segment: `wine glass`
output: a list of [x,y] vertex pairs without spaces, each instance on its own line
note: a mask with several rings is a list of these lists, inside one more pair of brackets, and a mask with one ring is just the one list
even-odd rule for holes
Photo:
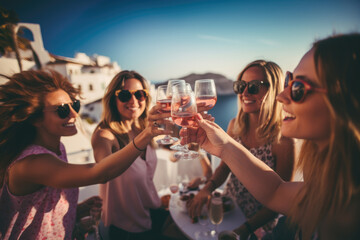
[[187,192],[188,192],[188,187],[190,180],[187,174],[183,175],[185,176],[180,176],[180,182],[179,186],[180,194],[181,195]]
[[210,201],[209,216],[210,219],[213,225],[214,223],[215,227],[215,230],[211,231],[211,235],[213,236],[217,236],[218,234],[218,225],[222,222],[223,218],[223,206],[221,197],[213,196]]
[[173,208],[174,206],[174,205],[178,199],[177,197],[176,199],[177,194],[179,191],[180,187],[181,177],[179,176],[174,176],[175,178],[171,181],[173,182],[169,185],[169,189],[171,193],[171,199],[170,203]]
[[95,238],[96,240],[100,240],[99,230],[98,227],[101,215],[101,208],[92,207],[90,210],[90,215],[92,219],[93,223],[93,227],[95,231]]
[[[195,119],[197,112],[197,107],[194,93],[189,88],[186,84],[182,83],[183,84],[177,84],[173,86],[173,92],[171,108],[171,116],[175,124],[184,128],[185,132],[188,127],[197,125]],[[192,160],[198,156],[198,152],[193,151],[189,150],[186,143],[183,150],[175,153],[174,156],[178,159],[188,160]]]
[[[170,112],[171,110],[171,97],[170,97],[166,94],[168,94],[167,88],[169,87],[166,85],[159,85],[157,89],[156,99],[156,103],[162,107],[159,111],[164,113],[166,112]],[[171,135],[167,134],[162,139],[158,139],[157,142],[158,144],[165,145],[172,144],[179,140],[178,139],[178,138],[170,136]],[[165,123],[165,129],[167,129],[169,125],[168,123]],[[170,120],[170,118],[167,118],[167,120]]]
[[202,207],[202,209],[199,216],[198,217],[198,221],[199,223],[202,227],[202,229],[196,232],[195,233],[196,239],[208,239],[210,232],[209,232],[207,227],[209,223],[208,212],[208,208],[206,204]]
[[[191,85],[182,80],[183,81],[175,82],[174,82],[172,86],[171,86],[172,88],[172,92],[174,89],[173,87],[178,84],[185,84],[185,87],[187,91],[192,91]],[[180,151],[184,151],[185,149],[186,148],[182,145],[178,143],[178,144],[173,145],[169,148],[172,150]],[[179,153],[175,153],[174,156],[178,161],[180,159],[182,155]]]
[[[216,87],[213,79],[201,79],[195,81],[195,93],[196,101],[198,105],[200,104],[205,105],[202,107],[205,107],[209,109],[209,110],[213,108],[215,105],[217,101]],[[208,111],[204,111],[205,114]]]

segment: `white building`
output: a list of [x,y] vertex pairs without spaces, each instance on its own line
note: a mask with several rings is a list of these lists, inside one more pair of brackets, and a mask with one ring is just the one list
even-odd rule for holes
[[[77,53],[74,58],[53,55],[44,49],[41,32],[39,24],[23,23],[18,23],[16,31],[24,27],[32,35],[29,40],[39,59],[43,67],[52,69],[57,71],[68,78],[75,86],[81,89],[83,98],[82,103],[81,114],[85,114],[95,121],[98,121],[101,113],[100,104],[106,88],[111,80],[121,69],[119,65],[115,62],[111,62],[109,57],[97,55],[92,56],[88,56],[84,53]],[[78,134],[70,137],[66,137],[62,138],[68,153],[69,161],[77,163],[94,162],[90,141],[90,137],[96,124],[88,124],[88,121],[79,121]],[[0,73],[9,76],[20,71],[16,58],[14,53],[9,53],[5,56],[0,57]],[[36,65],[31,51],[20,51],[21,60],[24,70],[36,69]],[[6,83],[7,79],[0,77],[0,84]],[[92,104],[87,105],[87,103],[95,103],[95,106]]]
[[[74,58],[59,56],[49,53],[45,49],[43,44],[41,32],[39,24],[25,23],[19,23],[17,26],[17,31],[20,29],[25,29],[32,34],[32,40],[29,39],[30,43],[37,54],[42,66],[53,69],[64,75],[73,83],[75,87],[80,87],[84,98],[83,103],[92,102],[101,98],[104,94],[105,89],[111,80],[121,69],[117,62],[111,62],[109,57],[97,55],[88,56],[84,53],[77,53]],[[0,73],[6,75],[11,75],[20,71],[14,54],[0,57]],[[28,51],[20,51],[20,55],[22,59],[23,70],[35,69],[35,63],[32,58],[32,54],[30,50]],[[0,84],[6,81],[5,79],[0,79]]]
[[81,89],[82,95],[84,98],[83,102],[86,104],[87,103],[95,101],[101,98],[104,94],[106,88],[112,79],[117,73],[121,71],[119,65],[115,62],[111,62],[109,57],[95,55],[91,57],[88,56],[84,53],[77,53],[74,58],[63,57],[50,54],[50,60],[47,64],[47,67],[55,70],[59,72],[68,78],[72,82],[75,87],[79,87]]

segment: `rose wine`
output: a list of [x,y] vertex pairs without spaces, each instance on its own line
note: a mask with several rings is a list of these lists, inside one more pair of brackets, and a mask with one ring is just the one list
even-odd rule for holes
[[209,217],[212,223],[215,224],[219,224],[222,222],[223,218],[223,207],[221,198],[214,198],[212,199],[211,200],[209,213]]
[[205,103],[205,107],[210,108],[210,109],[213,108],[217,101],[217,97],[215,96],[200,96],[196,98],[196,103],[198,104]]
[[179,186],[176,184],[171,184],[170,187],[169,186],[171,192],[175,194],[179,189]]
[[171,111],[171,100],[172,102],[171,98],[169,99],[162,99],[157,101],[157,104],[161,105],[162,108],[158,111],[164,113],[168,112],[167,113]]
[[183,127],[187,127],[196,126],[197,124],[195,119],[196,113],[183,112],[179,112],[179,113],[174,114],[173,113],[172,118],[175,123],[176,124]]

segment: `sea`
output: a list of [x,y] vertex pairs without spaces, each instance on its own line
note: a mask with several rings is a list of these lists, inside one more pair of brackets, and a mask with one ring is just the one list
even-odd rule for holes
[[230,120],[236,116],[238,108],[237,95],[233,94],[234,95],[224,95],[218,96],[217,102],[213,109],[209,110],[208,113],[212,115],[215,119],[215,122],[222,128],[226,131]]

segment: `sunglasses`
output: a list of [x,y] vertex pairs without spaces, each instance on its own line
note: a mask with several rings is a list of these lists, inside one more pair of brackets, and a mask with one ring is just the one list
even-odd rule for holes
[[140,101],[144,101],[148,96],[149,95],[148,90],[144,89],[140,90],[119,90],[115,91],[115,96],[117,96],[120,101],[123,102],[128,102],[131,98],[133,94],[137,100]]
[[290,86],[289,90],[292,101],[300,103],[304,100],[307,93],[312,91],[325,93],[326,89],[318,87],[312,86],[310,83],[299,78],[297,79],[293,79],[293,75],[291,72],[287,72],[286,75],[285,81],[284,88]]
[[242,94],[245,90],[247,86],[248,88],[248,93],[251,94],[258,94],[260,89],[261,85],[267,86],[268,88],[269,84],[270,83],[258,80],[253,80],[249,82],[246,82],[242,80],[241,80],[233,83],[233,89],[236,94]]
[[[70,106],[74,111],[78,113],[80,109],[80,101],[78,100],[76,100],[72,103],[64,104],[66,103],[64,103],[58,106],[56,106],[55,112],[57,112],[58,116],[62,119],[64,119],[68,117],[70,113]],[[45,110],[45,109],[42,111],[54,111],[52,110]]]

